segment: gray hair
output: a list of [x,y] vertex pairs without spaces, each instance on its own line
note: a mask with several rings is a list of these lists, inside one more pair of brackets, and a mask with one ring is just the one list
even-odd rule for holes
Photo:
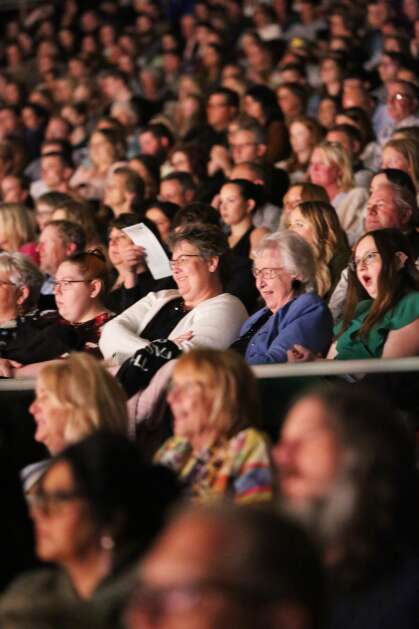
[[411,214],[410,218],[407,222],[406,227],[411,228],[419,226],[419,211],[416,197],[407,187],[390,182],[390,185],[394,192],[394,203],[399,213],[405,216]]
[[12,253],[2,252],[0,255],[0,273],[4,274],[15,286],[20,287],[26,286],[29,290],[29,294],[24,304],[25,312],[37,306],[41,287],[44,280],[44,276],[41,272],[29,258],[22,254],[16,252]]
[[275,251],[281,258],[283,266],[288,273],[300,281],[304,291],[317,291],[317,285],[315,275],[315,259],[309,244],[298,234],[290,230],[281,229],[264,237],[252,253],[256,257],[262,254],[266,251]]

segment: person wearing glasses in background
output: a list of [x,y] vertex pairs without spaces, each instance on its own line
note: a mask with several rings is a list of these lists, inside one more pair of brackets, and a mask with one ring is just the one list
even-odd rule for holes
[[[408,239],[397,229],[379,229],[365,234],[355,245],[352,262],[350,266],[348,292],[342,321],[334,329],[336,341],[331,345],[327,358],[342,360],[373,358],[396,358],[419,355],[419,273]],[[288,354],[289,362],[303,362],[317,359],[313,352],[302,346],[295,346]]]
[[419,126],[419,116],[418,107],[419,103],[418,94],[418,88],[412,83],[398,79],[390,82],[386,85],[387,89],[387,102],[386,104],[389,121],[378,133],[378,143],[382,146],[388,141],[395,130],[402,127]]
[[65,613],[73,612],[76,619],[81,614],[90,612],[99,625],[115,626],[118,613],[125,606],[133,584],[138,560],[147,549],[162,525],[165,512],[178,496],[178,488],[173,476],[168,470],[145,464],[142,460],[136,447],[123,436],[101,432],[70,446],[55,457],[36,490],[28,498],[30,512],[34,525],[36,553],[41,562],[48,562],[48,566],[23,574],[14,581],[0,599],[0,623],[2,627],[30,627],[51,626],[42,624],[41,619],[48,618],[52,608],[56,610],[57,622],[53,626],[62,626],[61,619]]
[[287,361],[287,352],[296,344],[301,344],[296,339],[305,339],[305,344],[314,352],[325,356],[332,339],[332,317],[325,303],[316,293],[315,262],[310,246],[301,236],[291,231],[281,230],[264,238],[254,252],[254,274],[258,290],[266,306],[259,310],[246,321],[240,331],[240,336],[231,347],[244,355],[247,362],[251,364],[281,363]]
[[224,350],[233,342],[247,316],[247,312],[241,301],[232,295],[224,292],[224,255],[228,249],[226,238],[218,226],[195,224],[172,233],[169,243],[172,251],[171,267],[178,290],[173,289],[151,292],[104,326],[99,345],[105,359],[112,358],[119,366],[126,361],[118,376],[122,382],[128,394],[134,394],[145,383],[138,380],[146,373],[150,378],[155,372],[149,363],[153,356],[159,365],[194,347],[210,347]]

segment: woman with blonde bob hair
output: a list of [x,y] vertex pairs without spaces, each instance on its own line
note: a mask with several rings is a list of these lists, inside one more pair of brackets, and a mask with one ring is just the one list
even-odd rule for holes
[[300,204],[289,213],[289,229],[301,235],[308,243],[313,251],[316,265],[315,271],[318,293],[323,299],[328,300],[332,294],[343,270],[347,265],[351,253],[346,235],[341,226],[335,210],[330,204],[319,201],[308,201]]
[[34,417],[36,424],[35,440],[43,443],[54,456],[69,444],[80,440],[98,430],[124,435],[128,433],[128,421],[125,394],[117,381],[107,370],[104,365],[86,353],[72,353],[68,359],[53,362],[43,367],[38,376],[36,387],[36,397],[29,410]]
[[351,245],[363,231],[362,219],[363,215],[363,210],[368,199],[368,193],[365,188],[355,187],[351,162],[347,154],[341,145],[327,142],[322,142],[315,147],[310,159],[309,174],[311,182],[324,187],[328,195],[330,202],[337,212],[342,228],[346,231]]
[[268,438],[254,426],[258,423],[259,411],[257,383],[250,369],[236,352],[205,349],[196,349],[184,354],[176,363],[167,397],[174,419],[174,436],[168,439],[156,454],[155,461],[168,466],[176,472],[192,499],[202,502],[229,497],[240,503],[259,502],[271,499],[271,470]]
[[32,259],[33,262],[38,263],[38,257],[36,252],[35,237],[35,220],[32,212],[22,205],[11,203],[2,203],[0,206],[0,250],[8,252],[20,252]]

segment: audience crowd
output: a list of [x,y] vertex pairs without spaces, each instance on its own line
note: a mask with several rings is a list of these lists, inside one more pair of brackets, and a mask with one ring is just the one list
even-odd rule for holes
[[28,409],[34,420],[34,440],[45,445],[45,454],[18,471],[5,432],[0,444],[0,464],[4,510],[0,580],[0,626],[5,629],[51,629],[58,627],[149,629],[417,629],[419,616],[418,386],[401,374],[328,377],[309,389],[284,391],[284,414],[271,406],[269,427],[261,410],[269,404],[251,368],[256,365],[333,360],[419,357],[419,0],[97,0],[25,3],[23,10],[5,10],[0,48],[0,379],[36,378],[36,394]]

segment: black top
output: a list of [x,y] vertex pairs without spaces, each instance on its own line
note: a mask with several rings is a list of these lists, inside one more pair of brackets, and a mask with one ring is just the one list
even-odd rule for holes
[[141,337],[149,341],[152,341],[158,339],[166,339],[179,322],[185,315],[187,311],[185,308],[183,298],[178,297],[165,304],[156,314],[146,326],[141,333]]

